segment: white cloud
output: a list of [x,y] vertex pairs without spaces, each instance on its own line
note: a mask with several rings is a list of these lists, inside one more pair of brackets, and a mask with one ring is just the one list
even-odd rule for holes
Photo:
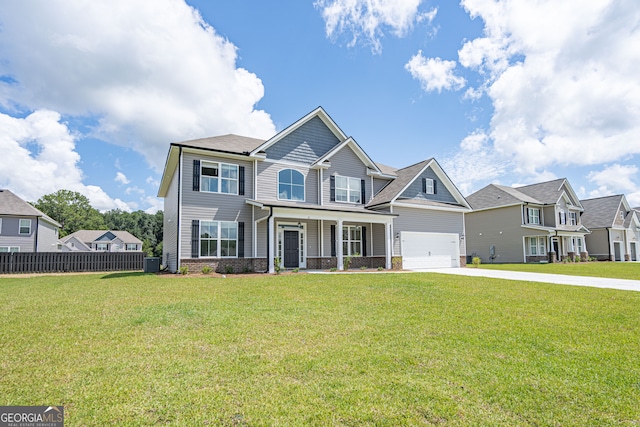
[[533,175],[553,165],[588,165],[617,161],[640,153],[640,80],[636,77],[640,65],[640,32],[638,6],[633,0],[585,2],[578,0],[545,0],[534,2],[523,0],[496,1],[492,0],[463,0],[461,4],[472,17],[480,17],[484,22],[484,32],[482,37],[467,41],[459,51],[459,63],[485,77],[479,87],[467,90],[469,98],[477,98],[479,93],[486,93],[492,99],[494,110],[489,135],[497,152],[507,158],[513,159],[516,172]]
[[93,118],[97,123],[92,135],[137,150],[159,171],[163,166],[169,142],[224,133],[237,133],[249,136],[268,137],[275,133],[275,127],[268,114],[254,106],[264,95],[263,83],[256,75],[236,66],[237,53],[235,45],[220,36],[201,17],[198,12],[180,0],[158,0],[151,2],[133,2],[126,0],[103,2],[76,2],[71,6],[63,0],[39,1],[6,2],[2,8],[0,43],[3,59],[0,65],[0,75],[13,76],[13,83],[0,82],[0,103],[9,109],[17,105],[20,110],[50,109],[66,115]]
[[163,211],[164,203],[163,199],[160,199],[156,197],[148,196],[144,198],[144,201],[146,205],[150,206],[149,208],[145,209],[145,212],[149,214],[154,214],[162,209]]
[[146,183],[151,185],[155,187],[159,187],[160,183],[159,180],[156,179],[150,176],[148,176],[145,181]]
[[130,181],[126,176],[124,173],[118,171],[116,174],[115,181],[125,185],[130,183]]
[[588,174],[587,179],[598,187],[589,193],[589,197],[600,197],[614,194],[627,193],[636,193],[640,192],[640,185],[637,184],[637,179],[639,168],[635,165],[627,165],[615,164],[598,171],[593,171]]
[[314,4],[316,8],[320,9],[324,19],[327,37],[334,39],[340,34],[347,33],[352,37],[347,46],[353,47],[364,38],[364,43],[371,45],[373,53],[380,53],[382,49],[381,39],[384,35],[384,30],[389,29],[396,37],[402,37],[408,33],[416,23],[425,22],[431,23],[437,14],[438,9],[434,8],[427,12],[420,12],[419,7],[424,0],[317,0]]
[[405,66],[405,69],[410,72],[413,78],[419,80],[424,91],[428,92],[435,91],[441,92],[443,90],[458,90],[463,88],[466,82],[464,78],[455,75],[454,72],[456,65],[455,61],[442,60],[441,58],[425,58],[420,50],[416,55],[413,56]]
[[65,124],[60,122],[60,115],[53,111],[39,110],[24,118],[16,118],[0,113],[0,168],[0,188],[8,188],[27,201],[35,201],[44,195],[63,189],[79,192],[89,198],[92,206],[100,210],[118,208],[129,210],[125,202],[119,199],[113,199],[97,186],[83,184],[83,174],[78,165],[81,156],[75,151],[75,137]]

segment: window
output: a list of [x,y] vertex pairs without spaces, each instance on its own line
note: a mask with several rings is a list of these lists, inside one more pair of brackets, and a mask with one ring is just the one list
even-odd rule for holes
[[540,224],[540,209],[536,208],[528,208],[528,223],[531,224]]
[[362,227],[358,226],[343,226],[343,256],[360,256],[362,253]]
[[559,213],[559,222],[561,225],[565,225],[566,223],[566,212],[563,210],[565,209],[561,209]]
[[230,194],[238,194],[238,166],[236,165],[222,163],[206,162],[202,161],[201,164],[201,180],[200,191]]
[[19,234],[22,235],[27,235],[31,234],[31,219],[20,219],[19,224]]
[[290,169],[285,169],[278,172],[278,198],[284,200],[304,201],[305,197],[304,192],[304,177],[302,173],[296,170]]
[[624,221],[625,216],[625,212],[624,211],[620,211],[620,215],[619,213],[620,219]]
[[237,257],[237,222],[215,221],[200,221],[200,257]]
[[580,237],[577,237],[573,238],[573,245],[574,251],[579,253],[583,252],[583,239]]
[[428,194],[434,194],[434,180],[429,178],[426,178],[425,181],[425,193]]
[[106,243],[97,243],[96,246],[96,250],[99,251],[107,251],[108,249],[108,244]]
[[569,216],[570,225],[577,225],[577,213],[575,212],[571,212],[570,211]]
[[0,253],[16,252],[20,252],[20,248],[18,247],[0,247]]
[[128,251],[136,251],[137,249],[137,244],[133,243],[127,243],[125,247],[125,250]]
[[0,235],[2,232],[2,218],[0,218]]
[[533,256],[544,256],[546,253],[546,237],[529,237],[529,254]]
[[349,203],[361,203],[361,180],[357,178],[346,177],[342,176],[335,176],[335,201]]

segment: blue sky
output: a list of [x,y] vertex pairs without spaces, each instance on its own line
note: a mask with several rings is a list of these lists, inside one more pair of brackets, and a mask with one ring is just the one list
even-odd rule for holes
[[227,2],[160,0],[152,1],[73,2],[50,0],[0,3],[0,153],[0,185],[31,201],[64,187],[85,194],[98,209],[162,210],[162,200],[155,198],[169,142],[228,133],[267,138],[320,105],[376,161],[400,168],[430,157],[436,158],[465,195],[492,183],[516,186],[566,176],[581,198],[626,193],[631,205],[640,206],[640,76],[640,7],[632,0],[582,2],[575,0],[464,0],[460,2],[408,0],[324,0],[267,2],[250,0]]

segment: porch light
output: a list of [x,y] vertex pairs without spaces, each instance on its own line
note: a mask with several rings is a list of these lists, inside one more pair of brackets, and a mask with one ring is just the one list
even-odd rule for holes
[[298,227],[299,228],[301,229],[302,227],[302,225],[299,221],[297,225]]

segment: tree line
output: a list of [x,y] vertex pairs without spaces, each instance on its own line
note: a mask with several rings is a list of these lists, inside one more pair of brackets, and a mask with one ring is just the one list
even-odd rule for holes
[[126,212],[119,209],[110,210],[102,213],[91,206],[88,198],[79,193],[66,190],[60,190],[56,192],[45,195],[40,198],[32,205],[56,221],[61,224],[59,237],[63,237],[79,230],[118,230],[127,231],[143,242],[142,250],[148,256],[162,256],[163,226],[163,212],[159,211],[154,214],[149,214],[143,211]]

